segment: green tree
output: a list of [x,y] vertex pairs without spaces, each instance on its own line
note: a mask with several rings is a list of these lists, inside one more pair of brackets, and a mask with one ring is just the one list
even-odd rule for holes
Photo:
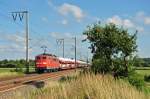
[[128,33],[128,30],[127,30],[122,27],[116,26],[116,25],[111,23],[111,24],[102,25],[99,21],[98,23],[88,26],[86,30],[82,33],[88,37],[84,40],[84,41],[88,40],[90,43],[91,44],[90,48],[92,53],[93,53],[93,63],[91,69],[96,73],[111,73],[114,75],[122,75],[127,76],[129,67],[128,63],[129,57],[130,56],[135,52],[137,47],[136,42],[136,33],[132,35]]
[[143,67],[143,63],[144,65],[145,63],[143,59],[138,57],[139,56],[135,56],[133,60],[134,61],[133,64],[134,67]]

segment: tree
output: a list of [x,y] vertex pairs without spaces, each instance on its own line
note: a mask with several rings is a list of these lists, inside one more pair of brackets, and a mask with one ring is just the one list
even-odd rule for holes
[[91,68],[94,72],[99,73],[113,73],[111,74],[116,75],[122,73],[124,74],[122,75],[127,75],[128,73],[128,62],[129,56],[133,56],[132,55],[136,50],[137,47],[136,42],[136,36],[137,30],[136,33],[132,35],[128,33],[128,30],[111,23],[110,24],[102,25],[99,21],[98,23],[88,26],[86,30],[82,33],[88,37],[84,40],[84,41],[88,40],[91,45],[90,46],[91,51],[93,54],[93,63]]
[[143,64],[145,63],[143,59],[138,57],[139,56],[135,56],[133,59],[134,63],[133,61],[133,66],[136,67],[144,67]]

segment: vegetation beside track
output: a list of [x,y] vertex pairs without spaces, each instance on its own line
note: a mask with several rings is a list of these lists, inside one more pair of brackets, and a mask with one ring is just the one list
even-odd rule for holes
[[[25,71],[26,71],[25,64],[26,63],[24,59],[16,60],[10,60],[4,59],[6,60],[0,60],[0,79],[3,78],[8,78],[13,77],[20,76],[24,75]],[[29,68],[30,72],[35,72],[34,64],[34,60],[31,60],[29,61],[30,65],[30,70]]]
[[47,82],[44,88],[35,89],[31,90],[28,88],[27,87],[27,92],[21,91],[18,90],[14,91],[14,95],[10,97],[12,98],[6,97],[8,99],[24,99],[24,96],[26,96],[26,99],[78,99],[76,98],[81,99],[116,99],[149,99],[150,97],[150,96],[142,91],[138,90],[128,82],[128,80],[119,79],[115,79],[112,75],[103,75],[103,76],[99,74],[96,75],[92,73],[85,73],[81,72],[79,75],[79,71],[76,71],[76,72],[69,74],[68,74],[57,81],[57,80],[54,81],[50,79],[49,82]]
[[137,73],[138,75],[139,73],[138,78],[139,78],[143,80],[145,84],[145,86],[147,90],[145,90],[147,94],[148,92],[150,95],[150,67],[136,67],[136,70],[135,70]]
[[136,72],[142,75],[150,75],[150,70],[138,70],[140,69],[136,70]]
[[22,76],[25,74],[18,72],[3,72],[1,73],[0,74],[0,79],[5,79],[13,77]]
[[[25,73],[26,68],[22,68],[22,71],[20,71],[15,68],[0,68],[0,79],[6,78],[5,79],[18,76],[22,76],[26,74]],[[30,68],[30,72],[35,72],[35,69],[34,68]]]
[[75,77],[70,78],[67,80],[55,83],[50,83],[50,85],[46,88],[38,90],[32,93],[31,96],[32,99],[42,99],[40,98],[47,99],[148,99],[149,97],[144,94],[145,93],[139,91],[134,87],[129,84],[129,83],[124,81],[120,79],[119,80],[115,80],[112,76],[108,75],[103,75],[105,76],[100,75],[88,74],[84,74],[86,75],[82,75]]

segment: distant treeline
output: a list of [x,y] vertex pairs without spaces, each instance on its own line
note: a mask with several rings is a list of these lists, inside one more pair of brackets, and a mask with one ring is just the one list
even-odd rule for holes
[[[21,67],[19,68],[24,68],[26,64],[26,61],[24,59],[16,60],[10,60],[4,59],[6,60],[0,60],[0,68],[16,68]],[[29,60],[29,63],[30,67],[34,67],[35,65],[34,60]]]
[[137,67],[150,67],[150,58],[136,58],[134,62],[134,66]]
[[[26,63],[24,59],[16,60],[10,60],[4,59],[6,60],[0,60],[0,68],[15,68],[20,67],[24,68],[26,64]],[[136,58],[134,62],[134,66],[137,67],[150,67],[150,58]],[[30,67],[34,67],[35,65],[35,64],[34,60],[30,60],[29,63]]]

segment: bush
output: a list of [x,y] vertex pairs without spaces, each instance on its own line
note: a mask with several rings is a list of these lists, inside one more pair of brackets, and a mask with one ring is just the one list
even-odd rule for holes
[[102,73],[107,73],[111,71],[111,67],[110,66],[106,66],[108,65],[106,64],[104,59],[94,59],[92,63],[91,69],[95,74],[99,73],[104,74]]
[[145,83],[142,77],[141,76],[141,75],[134,73],[136,74],[129,75],[128,80],[131,85],[135,86],[138,90],[143,91],[145,87]]
[[144,78],[145,81],[150,82],[150,75],[145,75]]
[[23,72],[23,69],[21,68],[17,68],[13,71],[18,72]]
[[17,65],[14,70],[11,70],[11,72],[20,72],[20,73],[24,72],[23,69],[24,68],[20,65]]
[[74,76],[62,76],[59,80],[60,82],[71,81],[72,79],[76,79],[78,77]]

